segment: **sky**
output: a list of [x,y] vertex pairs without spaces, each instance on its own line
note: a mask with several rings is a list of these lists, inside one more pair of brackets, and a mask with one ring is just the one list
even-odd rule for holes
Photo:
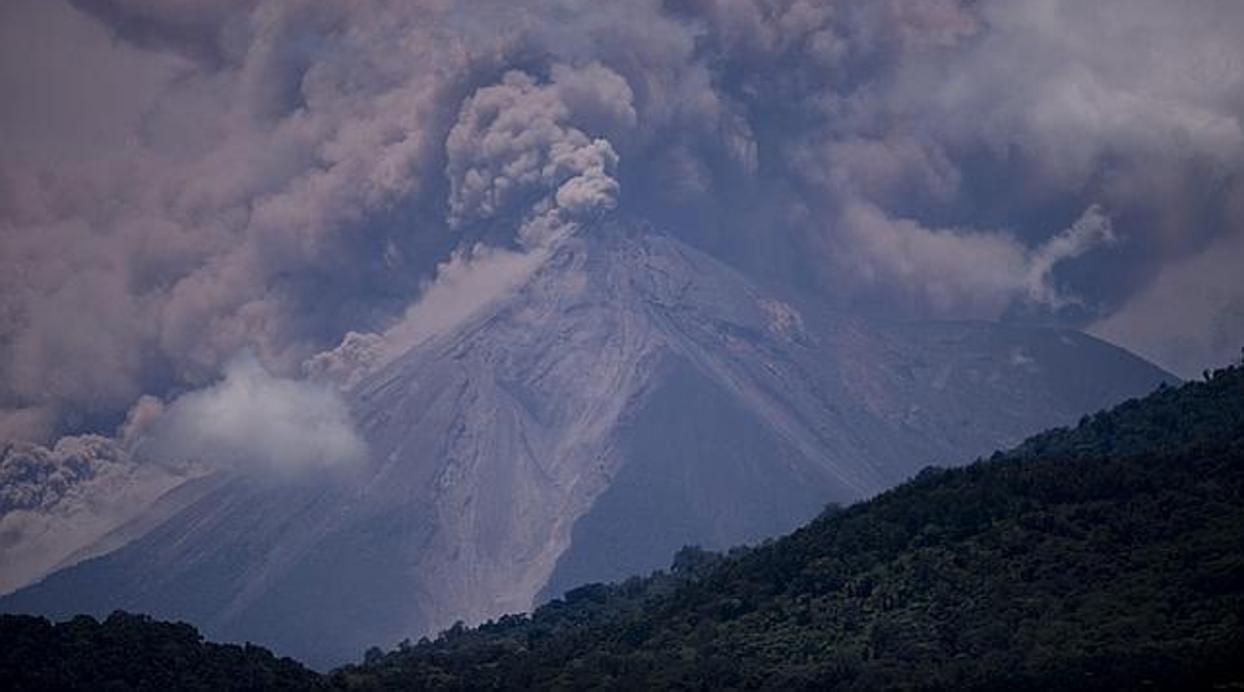
[[[157,415],[172,422],[230,405],[276,417],[283,444],[359,453],[326,380],[348,378],[353,361],[381,358],[516,285],[558,239],[607,214],[632,216],[711,253],[753,277],[877,319],[983,319],[1073,327],[1103,337],[1188,378],[1239,357],[1244,329],[1244,4],[1236,0],[630,0],[608,3],[572,0],[357,0],[8,0],[0,6],[0,438],[50,444],[60,436],[123,430]],[[325,441],[298,440],[302,414],[327,422]],[[302,413],[272,409],[271,392],[311,402]]]

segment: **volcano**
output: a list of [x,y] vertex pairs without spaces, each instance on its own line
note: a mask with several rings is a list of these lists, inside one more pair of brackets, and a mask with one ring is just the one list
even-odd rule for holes
[[788,532],[827,505],[866,498],[930,466],[961,463],[1172,380],[1168,374],[1125,351],[1076,331],[975,322],[883,322],[802,301],[798,296],[761,287],[729,267],[671,237],[610,222],[560,242],[517,288],[361,377],[345,393],[371,455],[366,468],[346,476],[281,481],[222,474],[189,482],[162,503],[179,506],[118,549],[62,570],[1,600],[0,609],[60,616],[123,609],[194,622],[213,638],[255,641],[321,666],[356,658],[364,648],[529,608],[579,583],[613,579],[665,566],[677,548],[691,543],[715,550]]

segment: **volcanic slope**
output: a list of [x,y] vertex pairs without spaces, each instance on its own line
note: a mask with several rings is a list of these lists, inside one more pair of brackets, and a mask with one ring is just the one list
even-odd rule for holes
[[348,476],[278,481],[231,477],[119,550],[65,569],[0,601],[0,609],[58,616],[123,608],[193,622],[213,638],[254,641],[322,667],[353,658],[363,648],[524,609],[572,585],[653,570],[685,543],[718,549],[789,531],[832,502],[851,502],[889,488],[928,464],[962,461],[1171,381],[1166,373],[1118,348],[1077,332],[981,323],[886,324],[810,306],[791,296],[764,290],[725,265],[669,237],[610,224],[561,242],[510,292],[364,375],[346,393],[371,454],[367,467]]

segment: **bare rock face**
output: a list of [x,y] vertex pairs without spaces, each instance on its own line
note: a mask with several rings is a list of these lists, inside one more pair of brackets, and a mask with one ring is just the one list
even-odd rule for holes
[[961,463],[1040,430],[1153,388],[1170,376],[1122,350],[1076,332],[971,323],[884,324],[810,308],[796,298],[764,291],[722,264],[670,238],[613,227],[563,242],[518,290],[357,380],[347,394],[372,458],[364,471],[345,477],[278,482],[239,477],[200,481],[181,508],[120,549],[60,572],[1,601],[3,610],[64,614],[125,608],[194,622],[215,638],[252,640],[322,666],[356,658],[365,647],[434,632],[460,619],[470,622],[529,607],[575,584],[661,568],[684,543],[720,548],[788,531],[831,502],[850,502],[892,486],[927,465]]

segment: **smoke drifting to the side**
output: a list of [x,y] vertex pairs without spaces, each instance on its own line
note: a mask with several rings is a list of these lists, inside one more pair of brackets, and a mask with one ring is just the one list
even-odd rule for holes
[[1233,0],[1175,3],[1158,0],[881,0],[733,0],[327,3],[304,0],[63,1],[17,0],[0,9],[0,404],[0,435],[45,441],[67,432],[113,429],[140,398],[211,386],[231,357],[248,347],[277,379],[311,373],[340,380],[390,347],[423,339],[504,292],[542,260],[543,249],[600,215],[617,212],[640,216],[743,269],[853,309],[888,315],[1052,321],[1092,329],[1187,375],[1233,356],[1244,338],[1244,284],[1234,280],[1244,234],[1244,6]]

